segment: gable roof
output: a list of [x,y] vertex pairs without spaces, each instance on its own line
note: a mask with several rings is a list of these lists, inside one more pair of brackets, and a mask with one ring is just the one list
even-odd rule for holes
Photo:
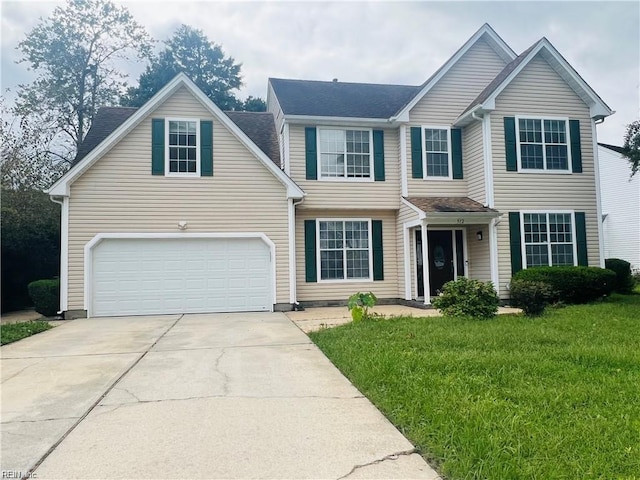
[[[271,160],[280,167],[280,158],[278,141],[273,114],[266,112],[244,112],[230,111],[225,113]],[[139,109],[135,107],[102,107],[98,112],[87,135],[79,148],[73,163],[74,166],[81,160]]]
[[408,120],[408,113],[468,51],[480,40],[484,39],[505,62],[510,62],[516,58],[516,54],[493,29],[489,24],[486,23],[466,42],[428,79],[423,84],[420,89],[412,99],[397,112],[394,117],[404,120]]
[[270,78],[269,82],[285,115],[337,117],[389,119],[416,94],[420,87],[416,86],[379,84],[296,80],[288,79]]
[[624,152],[623,148],[619,146],[612,145],[598,142],[598,145],[602,147],[606,148],[615,152],[619,154],[623,154]]
[[[154,110],[180,88],[185,88],[257,158],[286,188],[288,198],[301,198],[305,195],[303,190],[266,155],[249,137],[243,130],[239,127],[206,96],[185,74],[180,73],[146,103],[132,114],[98,143],[90,152],[76,163],[74,167],[62,176],[47,192],[52,196],[70,196],[70,185]],[[105,131],[95,133],[96,138],[104,135]]]
[[472,112],[484,112],[493,110],[495,106],[495,99],[539,53],[558,74],[590,108],[591,118],[600,119],[615,113],[608,106],[572,67],[547,39],[543,37],[523,52],[505,67],[465,110],[453,124],[462,126],[470,122]]

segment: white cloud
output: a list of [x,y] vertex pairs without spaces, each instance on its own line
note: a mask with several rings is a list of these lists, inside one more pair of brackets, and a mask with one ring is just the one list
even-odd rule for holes
[[[120,3],[128,7],[138,22],[144,25],[153,37],[160,40],[167,39],[181,22],[202,29],[209,38],[222,46],[226,54],[243,64],[242,72],[244,84],[239,96],[266,96],[267,77],[276,77],[382,83],[421,84],[484,23],[488,22],[516,52],[520,52],[545,35],[585,79],[617,113],[599,127],[599,140],[619,145],[626,124],[638,117],[638,96],[640,28],[639,24],[640,4],[631,2],[265,2],[129,1]],[[2,2],[2,86],[11,87],[31,79],[24,66],[12,64],[17,57],[15,46],[37,22],[37,16],[47,16],[59,2]],[[131,63],[127,71],[134,80],[145,66]]]

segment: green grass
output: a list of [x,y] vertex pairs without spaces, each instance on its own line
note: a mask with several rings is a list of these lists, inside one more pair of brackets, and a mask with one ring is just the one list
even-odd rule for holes
[[32,335],[45,331],[53,327],[45,321],[29,321],[27,322],[22,322],[10,324],[3,324],[0,328],[0,344],[3,345],[11,343]]
[[517,315],[506,315],[487,321],[441,318],[407,318],[367,321],[312,333],[311,338],[335,364],[421,451],[429,463],[449,479],[640,479],[640,294],[626,296],[615,295],[606,302],[547,310],[544,316],[532,319]]

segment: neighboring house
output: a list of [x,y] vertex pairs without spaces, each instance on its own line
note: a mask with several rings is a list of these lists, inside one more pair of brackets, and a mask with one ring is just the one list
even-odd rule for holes
[[631,178],[631,166],[629,160],[621,155],[622,151],[621,147],[598,143],[598,156],[600,164],[600,186],[602,202],[602,216],[605,258],[619,258],[630,262],[634,271],[640,271],[640,179],[638,174]]
[[222,113],[185,75],[179,75],[139,110],[107,108],[96,118],[74,167],[50,189],[50,195],[62,204],[61,308],[67,317],[286,309],[298,304],[343,303],[355,291],[373,291],[382,301],[429,303],[446,281],[463,276],[492,282],[505,300],[512,272],[535,265],[603,265],[600,208],[596,185],[595,124],[613,112],[544,37],[518,57],[488,25],[483,25],[424,85],[412,86],[269,79],[267,99],[269,113]]

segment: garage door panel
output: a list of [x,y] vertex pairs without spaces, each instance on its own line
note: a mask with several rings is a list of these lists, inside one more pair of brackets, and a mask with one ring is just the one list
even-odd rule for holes
[[270,248],[260,238],[206,238],[148,239],[105,239],[94,247],[92,254],[92,315],[97,316],[166,313],[186,313],[244,311],[267,311],[271,309],[273,295],[271,253]]

